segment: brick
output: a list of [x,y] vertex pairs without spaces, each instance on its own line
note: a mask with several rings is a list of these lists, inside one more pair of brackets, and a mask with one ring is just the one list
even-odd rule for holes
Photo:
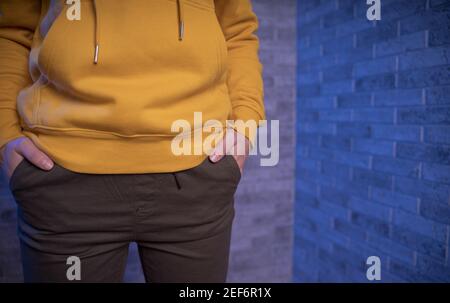
[[448,7],[449,5],[447,0],[431,0],[430,3],[430,7],[435,8],[433,7],[442,6],[444,3],[444,6]]
[[321,110],[319,113],[319,119],[320,121],[333,122],[338,122],[347,121],[351,120],[351,111],[349,110],[338,109],[335,109],[331,110]]
[[320,139],[319,135],[311,133],[303,133],[299,132],[297,135],[297,141],[298,143],[303,145],[314,146],[318,147],[320,144]]
[[443,29],[448,28],[450,21],[449,17],[450,13],[449,9],[432,8],[431,10],[425,11],[420,12],[414,15],[412,15],[400,21],[400,31],[401,35],[406,34],[413,33],[419,31],[434,29]]
[[312,111],[302,111],[298,113],[297,114],[297,118],[299,121],[311,123],[317,122],[318,118],[318,112]]
[[[297,83],[300,85],[307,85],[320,83],[320,76],[318,72],[310,72],[308,73],[300,73],[297,77]],[[265,85],[267,85],[266,82]]]
[[414,197],[417,197],[422,199],[445,204],[448,204],[448,200],[450,195],[450,187],[449,185],[432,182],[425,180],[420,180],[403,177],[395,177],[394,186],[394,190],[397,192]]
[[411,231],[416,232],[441,242],[445,243],[447,235],[447,227],[443,224],[427,219],[419,215],[404,211],[400,209],[394,210],[393,223],[397,225],[408,229]]
[[319,162],[314,160],[306,159],[302,159],[298,161],[297,162],[297,167],[301,168],[299,169],[317,170],[319,166]]
[[371,95],[368,93],[353,93],[349,94],[340,94],[337,98],[337,107],[342,108],[361,108],[370,107],[371,105]]
[[321,186],[320,192],[320,196],[321,200],[324,200],[342,206],[347,206],[349,200],[349,196],[347,192],[337,190],[336,188],[328,186]]
[[450,184],[450,166],[448,165],[443,165],[427,163],[423,163],[422,175],[425,180],[428,180],[441,183]]
[[377,106],[396,106],[394,107],[413,105],[422,105],[422,90],[418,89],[405,90],[401,90],[395,89],[397,90],[392,90],[377,92],[374,93],[374,105]]
[[392,73],[396,71],[396,61],[395,57],[387,57],[383,58],[375,59],[369,61],[365,61],[359,62],[354,65],[354,76],[357,78],[379,74],[388,73]]
[[350,168],[348,165],[342,164],[337,163],[332,161],[327,161],[327,159],[325,159],[321,161],[321,173],[325,175],[337,177],[338,178],[349,179],[350,175]]
[[383,74],[371,76],[367,76],[356,80],[355,85],[355,90],[358,92],[363,92],[390,89],[394,88],[395,84],[395,76],[391,73],[386,73],[388,74]]
[[298,90],[297,92],[300,97],[311,97],[318,96],[320,91],[320,86],[317,84],[312,84],[308,85],[298,85]]
[[340,80],[342,81],[327,82],[323,83],[320,90],[321,94],[326,95],[333,95],[351,92],[353,91],[353,80]]
[[416,250],[424,254],[429,255],[441,260],[445,260],[445,247],[444,243],[440,242],[428,237],[400,226],[394,225],[392,229],[392,239],[396,242],[405,246],[411,249]]
[[353,122],[343,122],[341,123],[337,123],[337,135],[344,136],[353,137],[366,138],[370,136],[371,134],[371,127],[369,124]]
[[338,26],[336,25],[343,23],[348,20],[353,18],[353,6],[352,4],[348,5],[341,7],[337,10],[331,12],[323,16],[323,25],[325,28]]
[[302,98],[300,105],[300,107],[303,107],[315,109],[330,108],[334,108],[335,101],[335,97],[326,97],[322,96],[320,97],[319,97]]
[[376,27],[365,30],[361,32],[357,33],[357,46],[366,46],[371,45],[377,42],[390,39],[396,36],[397,32],[397,22],[387,22],[383,23],[378,23]]
[[341,206],[329,201],[323,200],[321,199],[319,203],[318,207],[322,212],[333,214],[333,218],[336,219],[346,220],[348,217],[348,209],[345,207],[341,207]]
[[324,148],[339,150],[350,151],[351,143],[350,139],[346,137],[345,137],[326,135],[322,136],[322,142],[321,146]]
[[404,262],[401,261],[396,258],[391,258],[390,263],[389,273],[393,274],[393,273],[400,278],[402,282],[420,283],[427,282],[431,282],[430,277],[428,277],[418,273],[417,270]]
[[425,142],[430,143],[450,144],[450,126],[444,125],[440,126],[429,126],[425,127],[424,136],[424,138]]
[[[369,233],[367,236],[367,240],[368,244],[372,246],[376,249],[386,254],[394,257],[404,262],[409,265],[413,265],[414,256],[413,251],[397,243],[391,239],[373,234]],[[386,282],[385,273],[386,272],[382,272],[382,280]]]
[[450,124],[450,107],[434,107],[432,108],[411,108],[399,109],[397,113],[397,120],[399,124],[420,124],[424,125],[429,124]]
[[353,172],[352,181],[356,184],[367,186],[369,185],[381,188],[390,189],[392,188],[392,177],[386,174],[366,169],[358,168],[354,168]]
[[387,123],[392,124],[394,121],[394,113],[393,109],[357,109],[353,111],[353,121],[360,122]]
[[401,1],[395,0],[388,3],[384,2],[382,20],[387,20],[391,21],[399,19],[409,15],[416,14],[420,12],[425,10],[426,6],[426,0],[405,0]]
[[341,178],[335,180],[335,186],[338,190],[346,192],[350,195],[357,197],[364,198],[364,199],[369,197],[369,190],[368,186],[358,186],[352,181],[347,179]]
[[442,27],[444,28],[438,28],[430,29],[429,32],[428,44],[432,47],[445,45],[450,44],[450,35],[448,35],[448,28]]
[[383,236],[387,236],[389,232],[389,227],[387,223],[383,220],[380,220],[368,215],[363,214],[356,212],[352,212],[351,217],[351,222],[355,225],[365,229],[366,231],[377,234]]
[[298,130],[300,130],[306,133],[311,133],[328,134],[332,135],[335,134],[335,124],[333,123],[323,123],[325,122],[319,123],[315,123],[303,122],[298,128]]
[[442,262],[438,262],[433,259],[423,255],[419,255],[417,259],[417,267],[420,272],[437,282],[450,282],[450,269],[444,267]]
[[351,79],[353,70],[353,67],[350,65],[337,65],[323,70],[323,81],[325,82],[334,81],[338,81],[347,79]]
[[312,1],[307,1],[299,2],[297,5],[297,7],[298,13],[304,15],[307,11],[319,6],[320,2],[320,0],[314,0]]
[[433,163],[439,163],[449,165],[450,163],[450,146],[445,146],[426,144],[400,143],[398,143],[397,148],[397,157],[405,159],[410,159]]
[[298,63],[298,67],[300,71],[320,71],[323,69],[331,67],[335,65],[336,64],[336,60],[335,55],[324,55],[324,56],[309,60],[308,62],[304,63]]
[[320,1],[320,5],[315,6],[312,10],[308,10],[304,15],[304,21],[307,22],[311,22],[311,20],[317,19],[317,18],[333,11],[336,7],[335,8],[335,3],[330,1],[325,1],[327,2]]
[[321,148],[317,148],[311,147],[310,150],[309,158],[311,159],[320,160],[325,160],[329,159],[333,157],[333,151]]
[[391,215],[391,211],[390,207],[385,205],[364,199],[357,198],[351,197],[349,201],[349,208],[354,211],[379,219],[379,220],[389,222]]
[[374,155],[393,156],[393,142],[389,141],[358,138],[353,139],[353,151],[360,153],[365,153]]
[[376,202],[405,210],[414,213],[416,213],[418,209],[418,203],[417,198],[405,195],[386,189],[374,187],[372,189],[372,194],[371,199]]
[[434,86],[445,85],[450,85],[450,66],[436,66],[438,67],[433,67],[415,70],[405,71],[399,73],[398,78],[398,88],[417,88]]
[[361,168],[367,168],[369,165],[369,157],[366,155],[359,155],[354,153],[342,151],[334,151],[333,156],[334,154],[334,160],[339,163]]
[[429,48],[421,50],[414,51],[408,52],[399,56],[399,70],[405,70],[419,68],[429,67],[436,66],[445,65],[450,63],[449,56],[449,49],[445,47],[440,47],[436,48]]
[[448,204],[440,203],[429,200],[423,200],[420,204],[420,213],[423,217],[433,221],[448,225],[450,225],[450,207]]
[[349,36],[345,38],[347,39],[343,39],[339,37],[330,39],[330,40],[325,41],[322,45],[323,49],[323,53],[324,55],[328,55],[343,54],[344,52],[351,51],[354,47],[352,36]]
[[[369,128],[371,128],[371,133],[373,138],[390,140],[407,141],[411,141],[415,142],[420,140],[420,128],[416,126],[405,126],[383,125],[373,125]],[[339,130],[339,125],[338,128]]]
[[394,175],[407,177],[418,178],[420,169],[420,163],[415,161],[396,159],[397,158],[387,157],[375,156],[373,159],[373,168],[375,171],[382,172]]
[[426,90],[426,104],[429,105],[449,105],[450,103],[450,97],[449,99],[450,93],[450,86],[446,86],[442,87],[436,87],[430,88]]
[[318,44],[322,44],[327,41],[335,37],[335,31],[337,31],[333,28],[330,28],[326,29],[321,29],[316,32],[316,34],[311,35],[310,38],[310,44],[311,46],[315,46]]
[[424,30],[419,32],[413,33],[393,38],[389,40],[375,43],[375,56],[378,57],[393,55],[406,52],[407,51],[419,49],[426,47],[426,35]]
[[321,46],[314,46],[302,50],[298,52],[300,53],[298,55],[299,61],[297,62],[301,63],[308,60],[319,57],[321,57],[322,53],[322,51]]
[[338,232],[339,232],[352,238],[353,239],[359,239],[363,241],[364,241],[366,236],[366,232],[362,229],[357,226],[355,226],[348,222],[344,220],[338,218],[334,220],[334,229]]
[[353,19],[351,19],[344,23],[342,23],[336,26],[336,35],[339,39],[343,36],[347,36],[355,33],[360,32],[373,27],[373,23],[365,18],[365,13],[363,18]]
[[366,47],[368,46],[364,45],[363,46],[351,49],[345,52],[341,52],[336,54],[335,63],[338,64],[347,64],[352,63],[369,60],[373,57],[373,52],[371,47]]

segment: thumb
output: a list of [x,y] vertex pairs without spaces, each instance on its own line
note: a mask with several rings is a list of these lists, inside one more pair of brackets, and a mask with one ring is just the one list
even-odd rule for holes
[[16,148],[16,152],[20,154],[35,165],[42,169],[46,170],[50,170],[54,164],[52,160],[43,152],[28,138],[24,138],[24,140],[18,144],[17,144]]

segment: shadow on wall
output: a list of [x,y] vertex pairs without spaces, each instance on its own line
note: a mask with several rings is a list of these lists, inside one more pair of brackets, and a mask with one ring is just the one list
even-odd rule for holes
[[449,238],[450,222],[450,2],[441,0],[381,1],[381,20],[372,22],[366,19],[367,1],[336,0],[332,1],[302,0],[298,7],[297,142],[294,281],[366,282],[367,258],[374,255],[380,258],[381,282],[420,282],[429,281],[450,282]]

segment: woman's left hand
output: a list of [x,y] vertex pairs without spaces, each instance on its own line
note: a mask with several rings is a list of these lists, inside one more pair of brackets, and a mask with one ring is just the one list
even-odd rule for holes
[[232,155],[236,161],[239,167],[241,174],[243,173],[243,167],[249,153],[249,146],[250,148],[249,140],[243,135],[231,128],[228,128],[224,137],[216,146],[213,151],[209,157],[213,163],[220,161],[225,155]]

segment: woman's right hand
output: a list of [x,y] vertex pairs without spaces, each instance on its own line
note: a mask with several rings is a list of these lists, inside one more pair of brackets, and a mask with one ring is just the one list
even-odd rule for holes
[[9,181],[14,171],[23,159],[25,158],[31,162],[36,166],[44,170],[50,170],[53,166],[53,161],[32,142],[32,140],[27,137],[20,137],[15,139],[8,142],[0,151],[3,160],[2,163],[2,170]]

